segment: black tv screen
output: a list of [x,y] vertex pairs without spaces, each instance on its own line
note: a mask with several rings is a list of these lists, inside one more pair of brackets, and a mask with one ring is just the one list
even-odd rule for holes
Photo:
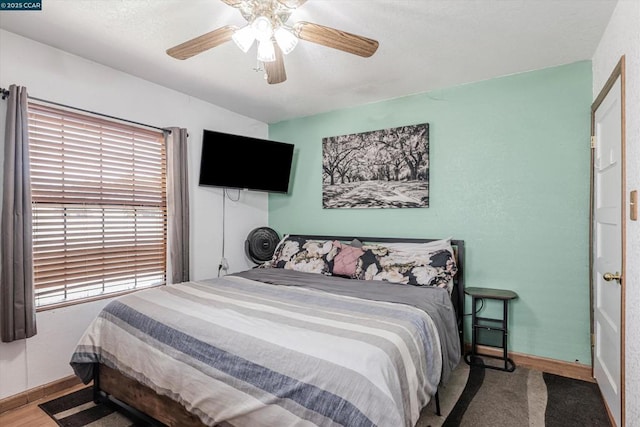
[[202,151],[199,184],[203,186],[212,186],[270,192],[287,193],[288,191],[294,145],[290,144],[208,130],[203,130]]

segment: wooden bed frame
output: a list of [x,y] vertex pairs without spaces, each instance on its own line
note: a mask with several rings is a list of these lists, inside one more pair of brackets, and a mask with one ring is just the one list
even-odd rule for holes
[[[201,427],[205,426],[197,416],[189,412],[179,403],[166,396],[160,395],[150,388],[106,365],[96,363],[94,367],[93,392],[94,402],[99,403],[116,404],[134,418],[151,426]],[[456,313],[461,352],[464,353],[464,304],[465,300],[464,285],[464,275],[465,249],[463,240],[451,240],[455,253],[458,271],[454,278],[454,288],[452,294],[452,300]],[[356,239],[364,243],[426,243],[435,241],[440,239],[351,237],[335,236],[303,235],[293,235],[291,236],[320,240],[337,240],[348,242]],[[435,394],[436,413],[440,416],[439,393]]]

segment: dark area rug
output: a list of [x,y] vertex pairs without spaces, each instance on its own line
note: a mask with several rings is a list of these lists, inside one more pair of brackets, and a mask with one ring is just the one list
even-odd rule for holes
[[91,386],[77,391],[39,405],[40,408],[62,427],[80,427],[90,425],[93,427],[133,427],[146,426],[146,424],[136,421],[120,412],[116,406],[108,403],[101,403],[96,405],[93,401],[93,391]]
[[[442,416],[436,416],[433,400],[423,411],[415,427],[532,427],[611,427],[603,400],[596,384],[519,367],[513,372],[504,372],[476,366],[470,367],[462,361],[454,372],[449,382],[439,390]],[[145,426],[146,424],[120,412],[118,407],[108,403],[94,404],[91,386],[39,405],[43,410],[62,427],[116,427]]]
[[606,412],[606,408],[597,385],[593,383],[578,381],[555,375],[544,373],[543,377],[546,384],[548,396],[545,420],[548,427],[560,427],[568,425],[567,420],[571,418],[573,425],[579,426],[592,426],[596,427],[603,426],[609,427],[610,423]]
[[462,362],[455,370],[451,380],[440,389],[440,400],[442,416],[436,416],[433,400],[423,411],[415,427],[529,427],[533,426],[550,427],[611,427],[603,399],[596,384],[584,381],[567,378],[521,367],[510,373],[476,366],[470,367]]

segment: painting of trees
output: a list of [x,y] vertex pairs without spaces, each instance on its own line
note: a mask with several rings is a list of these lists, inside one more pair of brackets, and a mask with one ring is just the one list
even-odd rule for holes
[[323,208],[386,208],[429,207],[429,124],[425,123],[354,134],[323,138]]

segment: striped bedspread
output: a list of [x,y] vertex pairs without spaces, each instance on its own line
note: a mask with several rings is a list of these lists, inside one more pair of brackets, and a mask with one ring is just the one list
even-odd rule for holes
[[71,358],[71,365],[85,383],[92,379],[93,363],[99,362],[118,370],[162,394],[179,402],[209,425],[258,426],[413,426],[439,384],[443,363],[440,339],[432,319],[425,311],[410,305],[348,296],[306,287],[268,284],[241,277],[229,276],[209,281],[191,282],[151,289],[124,296],[109,303],[88,328]]

